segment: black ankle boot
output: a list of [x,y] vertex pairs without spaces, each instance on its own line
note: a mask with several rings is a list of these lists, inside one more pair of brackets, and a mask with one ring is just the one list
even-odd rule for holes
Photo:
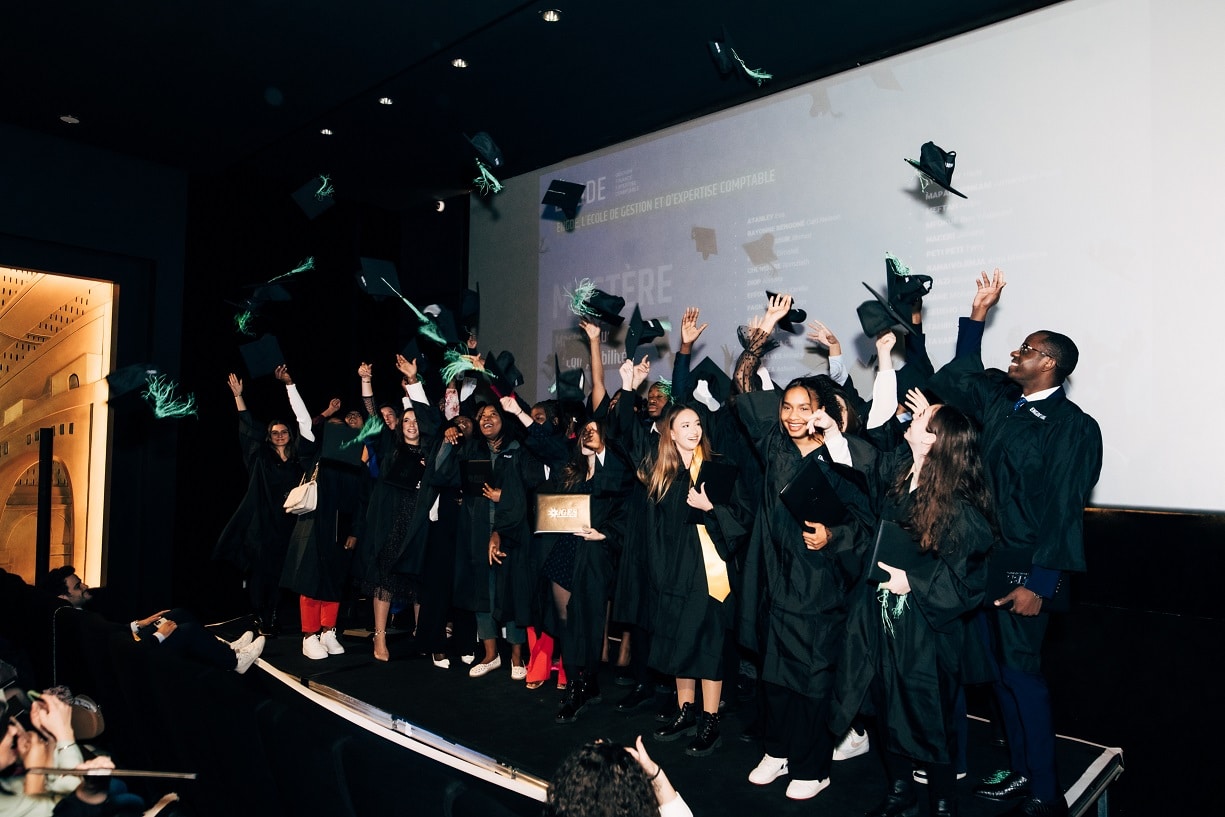
[[865,817],[917,817],[919,811],[917,803],[917,797],[912,782],[908,780],[896,780],[890,785],[890,790],[885,799],[874,808],[865,813]]
[[562,724],[575,722],[588,702],[583,677],[573,678],[569,683],[562,705],[556,715],[555,721]]
[[698,725],[695,738],[685,749],[685,754],[691,756],[706,756],[713,752],[721,743],[719,726],[720,716],[716,713],[708,713],[703,711],[699,715]]
[[933,817],[958,817],[958,812],[956,800],[951,798],[936,798],[932,797],[930,804],[930,812]]
[[671,721],[662,726],[656,728],[653,733],[656,740],[663,741],[672,741],[684,735],[694,734],[696,722],[696,712],[694,703],[690,702],[683,705]]

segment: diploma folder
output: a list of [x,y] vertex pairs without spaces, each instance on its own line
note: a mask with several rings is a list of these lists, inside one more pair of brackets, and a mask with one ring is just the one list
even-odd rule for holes
[[537,506],[535,534],[577,533],[591,526],[590,498],[588,494],[542,494],[537,494]]
[[819,522],[828,526],[844,523],[847,516],[847,508],[830,482],[819,460],[814,456],[808,456],[799,471],[780,492],[779,496],[783,503],[801,525],[805,522]]
[[878,562],[883,562],[893,567],[907,571],[911,570],[925,554],[920,551],[918,542],[903,528],[895,522],[888,520],[882,520],[879,525],[873,549],[867,564],[867,581],[875,583],[884,583],[890,579],[888,572],[878,566]]
[[463,494],[467,496],[481,496],[485,484],[492,484],[493,473],[492,468],[492,461],[488,459],[476,459],[472,460],[461,460],[459,466]]

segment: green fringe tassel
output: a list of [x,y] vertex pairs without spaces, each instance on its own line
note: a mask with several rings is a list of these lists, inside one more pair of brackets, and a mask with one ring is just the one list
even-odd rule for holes
[[417,329],[418,333],[444,348],[448,345],[446,340],[442,335],[435,322],[427,315],[420,310],[384,278],[380,276],[381,280],[407,305],[417,318],[420,324]]
[[197,416],[197,412],[194,394],[189,394],[185,397],[177,397],[176,392],[178,384],[163,375],[149,374],[146,380],[146,387],[141,396],[151,403],[155,416],[159,419],[193,416]]
[[334,189],[330,177],[321,173],[319,177],[320,185],[315,194],[315,198],[321,201],[334,195]]
[[732,55],[742,67],[748,77],[755,80],[759,87],[765,80],[772,79],[773,75],[759,69],[751,69],[739,55],[732,49],[731,51]]
[[570,310],[581,317],[596,317],[597,313],[585,303],[595,294],[596,287],[593,281],[588,277],[576,282],[574,290],[564,289],[565,294],[570,298]]
[[444,353],[445,365],[441,368],[440,373],[444,383],[450,383],[465,372],[472,371],[487,375],[484,369],[478,368],[470,356],[462,354],[453,350],[449,350]]
[[247,336],[254,336],[253,326],[256,315],[250,310],[246,310],[238,313],[234,316],[234,323],[237,332]]
[[672,381],[662,378],[653,385],[663,394],[664,394],[668,402],[673,402],[673,396]]
[[[895,596],[892,592],[881,586],[878,590],[877,598],[881,608],[881,618],[883,627],[889,636],[894,636],[894,621],[900,619],[905,611],[908,595]],[[890,598],[896,599],[890,605]]]
[[474,185],[479,189],[482,195],[495,194],[502,190],[502,184],[492,175],[487,166],[479,159],[475,159],[479,174],[473,181]]
[[270,279],[267,283],[271,283],[282,279],[287,278],[305,271],[313,270],[315,267],[315,260],[312,255],[303,260],[299,265],[288,272]]
[[386,425],[380,413],[376,414],[368,418],[356,437],[341,444],[340,448],[344,450],[361,443],[373,437],[378,436]]
[[895,274],[901,277],[906,277],[912,274],[909,267],[903,263],[900,259],[891,253],[886,252],[886,259],[893,262],[892,268]]

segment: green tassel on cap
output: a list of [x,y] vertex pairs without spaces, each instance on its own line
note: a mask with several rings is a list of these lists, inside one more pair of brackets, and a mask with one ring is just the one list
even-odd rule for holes
[[142,392],[141,396],[151,404],[155,415],[159,419],[192,416],[197,416],[196,404],[194,394],[189,394],[185,397],[180,397],[175,394],[179,385],[165,376],[150,373],[146,380],[146,387]]
[[593,281],[589,277],[576,282],[573,292],[568,289],[564,290],[570,301],[569,308],[573,313],[582,317],[598,317],[598,314],[586,303],[593,296],[597,289]]
[[334,186],[332,185],[330,176],[320,173],[319,178],[320,184],[314,195],[316,199],[321,201],[334,195]]

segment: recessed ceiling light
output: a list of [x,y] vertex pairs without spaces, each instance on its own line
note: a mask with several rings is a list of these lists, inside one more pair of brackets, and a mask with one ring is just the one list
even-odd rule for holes
[[75,125],[80,123],[80,120],[76,117],[70,114],[67,114],[59,117],[62,122]]
[[389,97],[384,96],[379,99],[379,104],[386,105],[393,105],[393,100]]
[[451,65],[456,68],[464,68],[468,67],[468,63],[462,58],[457,57],[451,61]]
[[322,135],[329,136],[333,135],[333,131],[328,128],[323,128],[320,132]]
[[541,13],[543,21],[552,23],[557,22],[561,19],[561,11],[558,9],[549,9],[542,12]]

